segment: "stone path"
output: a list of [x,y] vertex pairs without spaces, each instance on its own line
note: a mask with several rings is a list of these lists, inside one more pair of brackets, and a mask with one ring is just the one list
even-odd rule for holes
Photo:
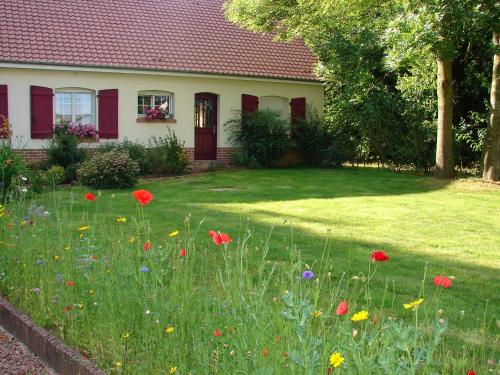
[[27,347],[20,342],[14,337],[8,333],[0,326],[0,374],[5,375],[58,375],[55,371],[47,365],[41,360],[30,352]]

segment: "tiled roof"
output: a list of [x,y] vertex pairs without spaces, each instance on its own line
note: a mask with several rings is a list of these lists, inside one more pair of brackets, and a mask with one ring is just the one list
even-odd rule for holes
[[34,63],[190,72],[303,80],[318,80],[313,74],[314,57],[301,41],[294,41],[288,44],[274,42],[271,36],[257,34],[241,29],[225,20],[222,10],[223,0],[0,0],[0,61],[11,62]]

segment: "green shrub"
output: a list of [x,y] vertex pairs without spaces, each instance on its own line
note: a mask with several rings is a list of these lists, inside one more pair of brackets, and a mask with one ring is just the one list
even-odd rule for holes
[[240,147],[241,156],[239,158],[242,164],[251,167],[270,167],[281,159],[290,146],[289,134],[290,126],[289,122],[281,118],[280,112],[269,110],[260,110],[254,113],[243,113],[236,111],[236,117],[225,124],[230,130],[230,140]]
[[184,143],[179,140],[173,131],[172,132],[169,128],[167,136],[163,137],[151,137],[150,144],[149,153],[153,172],[163,174],[172,174],[177,175],[185,172],[188,164],[187,158],[184,152]]
[[65,172],[64,168],[58,165],[54,165],[51,167],[46,171],[44,176],[46,181],[49,186],[54,187],[61,184],[65,179]]
[[354,145],[350,138],[349,133],[340,127],[335,127],[320,117],[317,113],[308,109],[305,120],[299,120],[293,128],[293,138],[302,159],[306,165],[331,167],[339,167],[354,156]]
[[53,136],[48,146],[45,150],[47,157],[47,167],[58,165],[64,168],[65,172],[65,181],[69,182],[75,180],[76,176],[76,171],[79,164],[85,160],[86,154],[85,150],[78,148],[79,141],[76,135],[68,132],[67,125],[63,124],[54,131]]
[[10,199],[15,187],[16,179],[21,178],[27,169],[24,160],[19,155],[15,153],[8,141],[0,141],[0,198],[2,203]]
[[140,175],[145,175],[151,173],[152,169],[152,163],[151,159],[150,154],[144,145],[126,139],[121,142],[105,142],[99,145],[99,151],[105,152],[106,151],[117,150],[123,152],[127,152],[132,160],[136,161],[138,164],[140,172],[139,171]]
[[116,150],[97,152],[89,159],[82,164],[78,171],[78,180],[85,185],[97,188],[122,188],[131,187],[136,184],[139,173],[139,167],[136,161],[131,159],[128,153]]

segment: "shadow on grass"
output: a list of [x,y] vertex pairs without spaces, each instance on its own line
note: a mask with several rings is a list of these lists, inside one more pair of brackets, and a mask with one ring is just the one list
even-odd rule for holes
[[[173,195],[177,198],[184,198],[184,187],[190,187],[186,190],[196,189],[198,195],[189,197],[186,201],[194,202],[243,203],[252,203],[270,200],[276,201],[283,200],[294,200],[310,198],[334,198],[364,196],[381,196],[426,193],[432,191],[446,188],[450,181],[411,174],[396,174],[388,170],[372,168],[345,168],[341,169],[286,169],[231,171],[195,176],[177,180],[169,180],[147,184],[152,188],[173,187]],[[223,191],[215,191],[211,189],[219,189]]]

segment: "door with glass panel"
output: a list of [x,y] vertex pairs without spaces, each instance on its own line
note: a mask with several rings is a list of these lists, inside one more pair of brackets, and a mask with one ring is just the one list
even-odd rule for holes
[[195,160],[216,160],[217,140],[217,96],[213,94],[199,93],[195,95],[195,104],[194,113],[195,117],[194,121],[195,125],[195,148],[194,152]]

